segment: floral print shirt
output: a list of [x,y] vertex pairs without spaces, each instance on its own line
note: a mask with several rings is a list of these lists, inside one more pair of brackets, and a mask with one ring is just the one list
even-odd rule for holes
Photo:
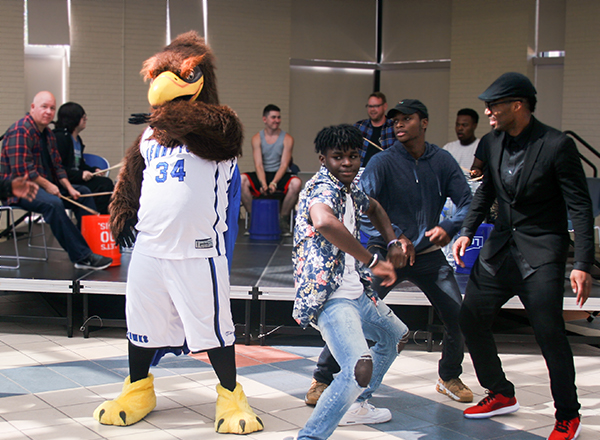
[[[360,216],[369,209],[369,197],[353,183],[349,190],[323,166],[318,173],[308,181],[300,195],[294,235],[292,256],[296,294],[293,313],[294,318],[304,329],[311,323],[316,324],[318,315],[327,299],[339,288],[343,277],[345,254],[338,248],[323,237],[312,225],[309,214],[310,208],[317,203],[322,203],[330,207],[338,219],[342,222],[348,195],[354,201],[356,225],[354,234],[358,240]],[[370,298],[375,295],[371,287],[371,276],[364,264],[356,260],[356,269],[365,288],[365,292]]]

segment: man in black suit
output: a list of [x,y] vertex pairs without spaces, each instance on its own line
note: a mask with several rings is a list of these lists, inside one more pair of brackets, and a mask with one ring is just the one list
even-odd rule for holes
[[532,115],[537,101],[535,88],[526,76],[518,73],[505,73],[478,97],[486,103],[486,113],[494,130],[481,139],[485,165],[483,182],[474,198],[453,251],[457,263],[463,265],[461,257],[496,197],[500,206],[494,230],[485,244],[471,273],[460,314],[460,324],[480,383],[490,393],[479,404],[463,411],[466,418],[484,418],[517,411],[519,407],[513,384],[507,380],[503,371],[491,329],[495,316],[505,302],[517,294],[525,308],[549,370],[552,395],[554,399],[556,423],[549,440],[568,440],[576,438],[581,428],[572,351],[566,337],[564,321],[562,316],[565,268],[569,243],[567,224],[567,210],[575,231],[574,267],[571,273],[571,286],[581,307],[589,297],[591,286],[590,271],[594,256],[593,223],[592,207],[583,170],[574,142],[559,131],[541,123]]

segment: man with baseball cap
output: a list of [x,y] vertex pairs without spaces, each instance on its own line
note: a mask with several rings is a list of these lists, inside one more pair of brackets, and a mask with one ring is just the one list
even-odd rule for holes
[[[373,288],[382,300],[394,286],[405,280],[411,281],[423,291],[439,315],[444,326],[444,336],[436,390],[456,401],[469,402],[473,401],[473,393],[460,379],[464,354],[464,341],[461,333],[458,319],[462,298],[454,273],[441,249],[459,231],[472,199],[471,192],[461,169],[449,152],[425,141],[425,132],[428,125],[428,110],[420,100],[406,98],[387,113],[387,117],[393,120],[396,142],[389,148],[373,156],[362,174],[359,184],[364,191],[380,203],[388,215],[395,229],[397,239],[387,242],[380,235],[369,229],[368,249],[384,260],[391,246],[400,246],[404,252],[403,261],[396,269],[397,281],[393,286],[382,286],[379,279],[374,279]],[[313,383],[305,399],[307,404],[316,403],[321,388],[332,381],[332,377],[339,369],[325,346],[313,375]],[[440,222],[440,214],[448,196],[458,208],[453,216]]]
[[499,207],[495,228],[485,243],[471,272],[460,314],[460,322],[480,384],[488,390],[488,395],[476,405],[463,411],[466,418],[484,418],[518,411],[519,405],[515,397],[515,386],[505,378],[491,329],[495,318],[502,305],[512,297],[518,295],[526,311],[549,370],[551,390],[555,403],[556,424],[548,440],[568,440],[577,438],[581,428],[572,351],[566,337],[563,316],[564,280],[569,243],[567,224],[567,209],[575,231],[574,262],[570,277],[572,290],[580,307],[589,297],[591,286],[590,268],[594,260],[593,215],[585,177],[574,141],[557,130],[542,124],[532,115],[536,105],[536,89],[526,76],[512,72],[501,75],[479,98],[485,102],[487,115],[494,130],[482,138],[480,143],[485,165],[483,182],[476,194],[453,251],[457,263],[463,265],[461,259],[474,234],[497,196]]

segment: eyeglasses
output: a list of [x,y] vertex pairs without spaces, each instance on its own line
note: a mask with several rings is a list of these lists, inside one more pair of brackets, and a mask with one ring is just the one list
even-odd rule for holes
[[508,100],[493,102],[485,102],[486,108],[491,111],[494,109],[492,108],[498,105],[515,102],[522,102],[522,100],[520,99],[508,99]]
[[383,102],[382,104],[374,105],[370,105],[368,104],[364,106],[368,109],[378,108],[384,105]]

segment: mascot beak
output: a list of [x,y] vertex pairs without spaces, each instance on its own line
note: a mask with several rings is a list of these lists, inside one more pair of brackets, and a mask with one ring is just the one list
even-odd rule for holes
[[148,98],[150,105],[154,107],[175,99],[181,97],[189,97],[190,102],[195,100],[199,95],[203,87],[204,81],[203,75],[194,81],[190,82],[185,81],[170,71],[166,71],[158,75],[152,82],[148,94]]

